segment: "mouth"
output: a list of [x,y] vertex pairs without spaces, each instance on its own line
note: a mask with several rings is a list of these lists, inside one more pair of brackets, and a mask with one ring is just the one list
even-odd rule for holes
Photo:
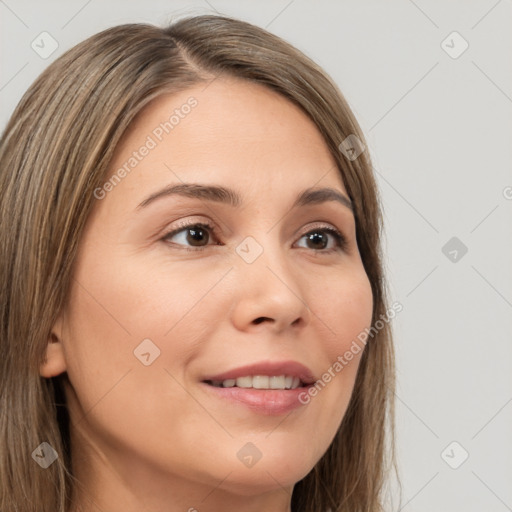
[[218,399],[227,400],[236,406],[243,406],[258,414],[269,415],[278,415],[287,413],[306,404],[300,398],[313,384],[317,380],[308,368],[298,362],[288,361],[286,362],[264,362],[237,368],[214,376],[209,376],[201,382],[209,395]]
[[290,375],[272,375],[270,376],[266,375],[242,376],[242,377],[219,380],[204,380],[205,383],[214,387],[223,388],[232,388],[234,387],[248,389],[273,390],[285,390],[296,389],[300,387],[307,387],[308,383],[303,382],[299,377]]

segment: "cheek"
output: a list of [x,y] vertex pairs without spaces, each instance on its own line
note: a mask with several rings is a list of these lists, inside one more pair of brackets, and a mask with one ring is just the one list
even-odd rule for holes
[[361,266],[327,283],[312,302],[318,329],[323,330],[322,347],[328,361],[323,368],[319,381],[303,399],[315,408],[319,421],[328,426],[329,435],[333,437],[346,411],[353,389],[361,357],[365,348],[364,340],[361,334],[371,327],[373,307],[373,298],[371,286],[366,274]]
[[351,345],[352,341],[357,339],[358,335],[371,325],[373,308],[373,297],[370,283],[364,269],[360,267],[346,272],[337,278],[326,282],[315,298],[312,299],[313,309],[321,322],[325,324],[324,348],[333,362],[338,356],[343,354]]
[[184,267],[179,269],[145,264],[105,265],[100,257],[90,257],[78,266],[66,318],[65,346],[68,374],[78,396],[81,407],[86,410],[96,406],[100,399],[105,403],[124,399],[123,393],[137,400],[138,406],[133,409],[127,401],[124,413],[127,418],[132,409],[137,416],[142,409],[155,410],[162,407],[157,398],[175,404],[186,398],[174,378],[183,383],[188,363],[199,350],[201,341],[206,339],[219,321],[219,305],[207,293],[219,280],[218,272],[193,272]]
[[[164,454],[162,446],[175,446],[177,439],[189,439],[204,429],[205,411],[193,400],[182,385],[188,362],[193,355],[204,324],[195,322],[189,315],[194,311],[194,303],[203,316],[198,300],[211,285],[203,281],[193,286],[189,279],[173,277],[166,282],[145,271],[137,273],[125,268],[119,271],[96,268],[95,273],[87,272],[84,266],[82,273],[77,273],[76,281],[82,283],[73,288],[64,334],[68,375],[77,398],[71,393],[69,405],[79,429],[88,429],[106,453],[131,451],[142,459],[149,459],[164,465],[169,463],[177,465],[185,450],[178,447]],[[188,421],[174,421],[178,413]]]

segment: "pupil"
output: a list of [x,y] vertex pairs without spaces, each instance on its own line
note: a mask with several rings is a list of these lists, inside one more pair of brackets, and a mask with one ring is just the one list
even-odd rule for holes
[[314,242],[316,243],[319,241],[323,241],[322,247],[323,249],[326,245],[325,237],[321,234],[317,232],[315,233],[314,233],[309,236],[309,240]]
[[[192,241],[200,242],[203,240],[201,240],[205,235],[205,231],[201,228],[189,228],[189,234],[191,235],[189,238],[189,242],[190,242],[192,238]],[[205,240],[208,241],[208,239]]]

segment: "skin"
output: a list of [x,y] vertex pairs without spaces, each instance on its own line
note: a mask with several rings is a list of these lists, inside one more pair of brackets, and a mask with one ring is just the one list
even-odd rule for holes
[[[294,484],[304,477],[327,450],[344,416],[353,388],[362,351],[308,404],[283,415],[265,415],[208,394],[200,382],[204,377],[258,361],[295,360],[309,367],[318,379],[371,322],[372,292],[357,247],[354,216],[348,207],[333,201],[291,210],[291,204],[303,188],[331,187],[347,195],[336,164],[316,126],[299,108],[263,86],[230,78],[218,78],[209,85],[201,84],[178,94],[164,95],[142,110],[116,151],[111,173],[123,165],[161,122],[193,96],[199,103],[131,172],[96,204],[81,241],[69,303],[54,326],[41,373],[45,378],[67,372],[66,394],[71,418],[73,472],[84,485],[75,493],[73,510],[121,512],[222,511],[226,510],[288,512]],[[136,207],[150,195],[168,185],[184,182],[221,185],[235,189],[244,199],[239,208],[195,198],[167,196],[141,208]],[[164,237],[183,221],[212,222],[218,232],[210,232],[196,245],[186,229],[171,237]],[[336,248],[336,240],[324,231],[325,246],[313,245],[305,235],[321,227],[334,227],[346,237],[346,249]],[[160,356],[146,367],[134,355],[134,349],[147,337],[160,349]],[[264,252],[249,265],[235,250],[247,236],[253,236]],[[237,452],[249,441],[263,454],[260,460],[249,469],[238,459]]]

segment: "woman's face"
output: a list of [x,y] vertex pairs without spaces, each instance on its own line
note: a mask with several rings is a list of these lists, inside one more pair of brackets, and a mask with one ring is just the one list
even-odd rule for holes
[[[301,196],[319,189],[330,189],[341,196],[348,197],[334,161],[315,125],[293,104],[258,84],[224,78],[155,100],[140,114],[116,151],[109,182],[95,192],[97,201],[81,242],[69,304],[53,329],[57,339],[47,366],[59,359],[70,380],[66,390],[72,423],[75,471],[102,486],[86,468],[106,482],[113,474],[136,494],[154,492],[164,481],[177,492],[187,488],[197,502],[213,490],[243,496],[288,490],[308,473],[326,451],[340,425],[352,392],[362,351],[335,372],[332,365],[348,351],[359,333],[371,324],[373,294],[357,248],[354,216],[349,206],[331,195]],[[303,386],[317,380],[323,381],[315,397]],[[340,245],[334,232],[339,231],[346,242]],[[171,193],[174,186],[181,186],[181,193]]]

